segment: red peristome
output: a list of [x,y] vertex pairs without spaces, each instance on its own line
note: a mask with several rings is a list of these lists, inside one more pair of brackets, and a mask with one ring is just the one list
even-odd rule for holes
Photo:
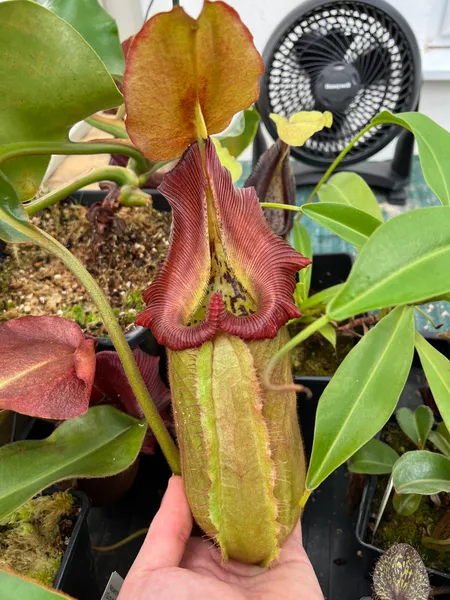
[[95,342],[91,339],[86,339],[78,325],[72,321],[58,317],[23,317],[0,324],[0,407],[36,417],[63,420],[79,416],[87,411],[95,372]]
[[[170,249],[163,267],[144,295],[148,307],[137,319],[137,324],[151,328],[158,341],[174,351],[199,346],[222,330],[246,340],[273,338],[286,322],[301,315],[293,302],[296,272],[310,264],[310,260],[293,250],[287,243],[272,232],[264,217],[254,188],[234,189],[229,171],[220,165],[213,143],[208,139],[205,144],[207,177],[203,168],[200,148],[194,143],[186,152],[179,164],[166,177],[159,189],[172,205],[173,227]],[[236,278],[257,302],[257,312],[246,316],[236,316],[227,311],[219,291],[212,295],[205,320],[194,326],[188,326],[189,319],[200,305],[208,287],[211,265],[207,213],[207,189],[208,185],[212,196],[222,244],[227,256],[227,266]]]
[[[97,366],[90,404],[106,403],[111,405],[131,416],[141,419],[144,415],[125,374],[121,362],[117,353],[113,351],[104,351],[97,354]],[[170,392],[161,379],[159,373],[159,358],[143,352],[139,347],[132,351],[137,364],[152,399],[161,415],[167,424],[171,424],[168,415],[170,403]],[[155,441],[153,433],[149,428],[145,437],[141,451],[150,454],[154,453]]]

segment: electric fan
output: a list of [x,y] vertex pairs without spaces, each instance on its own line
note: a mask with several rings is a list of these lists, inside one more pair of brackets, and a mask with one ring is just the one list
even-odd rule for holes
[[[297,161],[294,166],[297,185],[311,185],[316,183],[333,160],[362,129],[382,110],[397,112],[417,110],[421,78],[420,52],[412,30],[397,10],[382,0],[309,0],[301,4],[282,21],[271,37],[263,53],[265,71],[261,81],[261,92],[258,106],[264,125],[271,136],[276,139],[276,128],[269,115],[275,113],[288,117],[297,112],[315,110],[333,112],[333,126],[316,134],[301,147],[291,147],[291,154]],[[340,164],[340,169],[357,171],[370,185],[387,190],[389,202],[404,203],[406,198],[405,186],[409,178],[414,141],[412,134],[395,125],[383,125],[370,129],[349,152]],[[388,162],[375,161],[361,163],[381,150],[398,135],[394,158]],[[258,158],[265,146],[264,137],[260,128],[254,146],[254,159]]]

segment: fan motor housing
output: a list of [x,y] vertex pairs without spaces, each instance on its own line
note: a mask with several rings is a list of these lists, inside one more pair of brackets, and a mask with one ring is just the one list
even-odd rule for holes
[[[421,64],[419,47],[409,24],[393,6],[383,0],[306,0],[285,17],[273,33],[263,53],[265,68],[261,81],[261,93],[257,106],[265,126],[271,136],[277,139],[277,130],[269,114],[276,113],[288,117],[299,111],[328,110],[333,114],[333,126],[316,134],[301,147],[291,147],[291,154],[300,161],[316,167],[327,167],[348,144],[380,111],[403,112],[417,110],[421,81]],[[342,167],[363,161],[381,150],[399,133],[399,127],[392,125],[373,127],[360,139],[341,162]]]
[[342,110],[348,107],[359,91],[361,86],[360,76],[357,69],[352,64],[334,63],[323,68],[314,85],[314,89],[318,104],[321,110]]

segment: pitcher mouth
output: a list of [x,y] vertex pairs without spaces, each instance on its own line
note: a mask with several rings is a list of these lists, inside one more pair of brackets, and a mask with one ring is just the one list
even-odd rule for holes
[[254,188],[234,189],[229,171],[220,165],[213,142],[207,138],[203,152],[197,143],[192,144],[175,168],[167,175],[159,188],[172,206],[173,221],[169,253],[161,270],[143,296],[148,308],[137,318],[136,324],[151,328],[158,342],[173,350],[181,350],[198,346],[211,339],[221,330],[246,340],[253,340],[273,338],[284,324],[301,315],[293,301],[296,272],[310,264],[310,260],[302,256],[272,232],[264,217]]

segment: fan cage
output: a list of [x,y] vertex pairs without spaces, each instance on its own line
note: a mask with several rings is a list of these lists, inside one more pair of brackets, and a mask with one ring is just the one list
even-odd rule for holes
[[[297,112],[318,109],[312,86],[313,62],[317,61],[317,70],[334,61],[345,64],[358,62],[359,70],[365,70],[365,75],[368,80],[380,71],[380,58],[386,62],[383,66],[382,77],[368,85],[363,85],[345,110],[334,112],[335,125],[316,134],[301,147],[294,147],[290,150],[295,157],[305,162],[319,166],[328,165],[369,122],[381,111],[402,112],[416,109],[420,84],[420,56],[416,40],[408,25],[397,11],[383,2],[311,2],[316,5],[307,12],[303,6],[287,16],[272,37],[264,53],[266,69],[262,81],[262,92],[258,106],[267,129],[274,139],[277,137],[276,128],[269,115],[275,113],[288,117]],[[398,132],[398,127],[393,125],[381,125],[373,128],[363,135],[343,160],[342,164],[352,164],[370,157],[388,144]],[[306,63],[309,73],[299,64],[297,48],[309,37],[313,36],[314,60]],[[316,41],[320,36],[327,36],[325,42]]]

